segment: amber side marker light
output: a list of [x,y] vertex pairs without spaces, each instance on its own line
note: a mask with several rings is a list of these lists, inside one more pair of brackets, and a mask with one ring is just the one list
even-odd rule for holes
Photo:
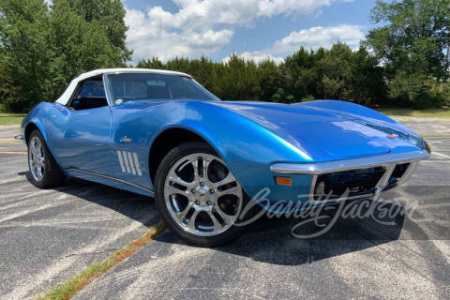
[[277,185],[292,186],[292,179],[288,177],[277,177],[279,176],[275,177],[276,183]]

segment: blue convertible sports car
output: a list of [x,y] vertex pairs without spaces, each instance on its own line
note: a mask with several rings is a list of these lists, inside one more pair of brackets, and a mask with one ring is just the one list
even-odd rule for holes
[[[264,195],[271,204],[286,201],[308,205],[291,206],[291,210],[328,204],[361,195],[376,198],[384,190],[394,187],[408,178],[419,160],[429,157],[429,149],[423,139],[411,130],[378,112],[349,102],[325,100],[291,104],[221,101],[185,73],[144,69],[104,69],[85,73],[73,80],[60,98],[54,103],[43,102],[34,107],[22,123],[26,143],[32,183],[41,188],[53,187],[63,183],[65,176],[73,176],[153,197],[165,221],[171,230],[192,244],[211,246],[222,244],[239,236],[245,227],[236,225],[242,210],[263,190],[270,192]],[[271,210],[273,206],[264,205],[264,209]]]

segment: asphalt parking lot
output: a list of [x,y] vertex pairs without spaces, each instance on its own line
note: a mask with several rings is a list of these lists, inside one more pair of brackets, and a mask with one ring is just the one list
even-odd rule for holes
[[[424,299],[450,299],[450,137],[450,121],[412,120],[403,122],[418,132],[432,136],[427,139],[434,151],[430,160],[422,162],[406,186],[383,194],[383,201],[399,201],[388,205],[407,213],[360,218],[346,218],[338,216],[334,225],[324,234],[316,238],[302,239],[293,237],[291,229],[306,218],[263,218],[251,226],[244,236],[232,244],[212,249],[188,246],[167,231],[127,260],[93,282],[77,295],[74,299],[158,299],[290,299],[295,298],[318,299],[327,298]],[[83,270],[90,263],[101,260],[145,233],[149,227],[160,221],[152,200],[136,195],[100,185],[72,179],[63,187],[53,190],[40,190],[29,184],[26,155],[11,153],[25,151],[25,146],[10,139],[17,133],[17,127],[2,127],[0,133],[0,299],[21,299],[32,298]],[[310,233],[319,228],[312,223],[299,227],[300,233]],[[326,212],[332,220],[336,210]]]

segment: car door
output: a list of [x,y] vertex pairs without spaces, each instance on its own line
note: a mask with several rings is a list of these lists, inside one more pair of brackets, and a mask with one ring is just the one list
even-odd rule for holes
[[145,167],[148,165],[148,141],[150,134],[144,130],[144,128],[139,125],[143,125],[141,120],[138,120],[133,117],[133,110],[121,109],[123,108],[112,107],[112,120],[114,134],[113,134],[115,142],[113,146],[115,159],[116,164],[112,166],[113,173],[115,177],[124,181],[143,187],[150,188],[149,179],[148,168]]
[[50,115],[49,122],[49,143],[54,154],[57,158],[63,169],[77,170],[106,175],[110,175],[111,171],[111,157],[112,153],[111,146],[112,141],[111,136],[111,110],[106,98],[102,77],[100,76],[81,81],[67,105],[63,105],[56,103]]
[[[115,177],[128,183],[138,186],[142,188],[151,189],[150,176],[148,172],[148,143],[151,138],[153,130],[149,130],[148,125],[148,117],[152,114],[147,112],[144,117],[142,111],[147,109],[151,106],[150,104],[144,105],[122,104],[122,98],[135,99],[142,98],[146,98],[148,92],[146,84],[140,81],[140,77],[132,74],[124,74],[127,78],[124,80],[115,81],[110,88],[113,92],[111,103],[119,103],[111,106],[112,118],[112,133],[114,144],[112,145],[115,158],[113,159],[112,171]],[[110,85],[112,80],[106,79]],[[104,77],[108,78],[108,75]]]

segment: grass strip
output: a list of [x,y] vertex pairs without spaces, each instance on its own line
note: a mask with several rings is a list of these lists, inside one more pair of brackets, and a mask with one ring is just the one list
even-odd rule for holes
[[38,296],[37,300],[63,300],[70,299],[90,283],[105,273],[113,267],[121,263],[141,249],[143,247],[152,241],[158,234],[163,232],[166,226],[162,222],[157,225],[150,227],[149,231],[141,238],[132,242],[123,248],[119,250],[100,262],[93,263],[90,265],[83,271],[74,276],[65,282],[53,288],[43,296]]
[[426,118],[450,118],[450,109],[446,108],[417,110],[406,108],[382,108],[376,109],[380,112],[391,117],[405,117]]
[[0,113],[0,125],[20,125],[23,119],[26,115],[24,114],[6,114]]

